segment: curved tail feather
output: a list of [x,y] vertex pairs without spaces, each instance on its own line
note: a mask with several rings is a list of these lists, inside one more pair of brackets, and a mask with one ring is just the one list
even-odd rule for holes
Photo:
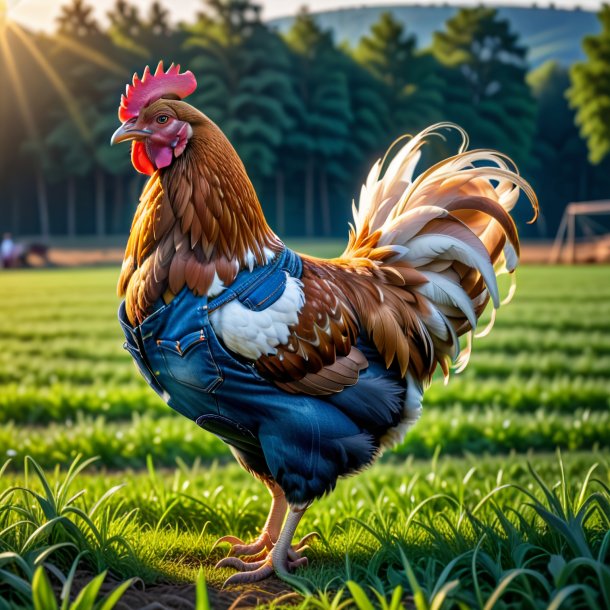
[[[401,147],[382,174],[386,158],[374,164],[361,191],[358,208],[354,207],[354,221],[348,245],[341,259],[375,266],[387,281],[380,289],[386,292],[388,306],[393,312],[396,324],[388,324],[388,318],[374,313],[365,316],[365,326],[388,364],[397,359],[404,375],[408,370],[419,380],[429,379],[438,362],[447,377],[451,360],[461,369],[466,365],[472,336],[480,317],[490,298],[495,310],[501,303],[496,277],[501,273],[514,271],[518,263],[520,251],[517,229],[510,213],[523,190],[534,208],[534,222],[538,211],[537,198],[531,187],[519,174],[513,162],[503,154],[492,150],[468,150],[468,136],[464,130],[452,123],[439,123],[424,130]],[[463,138],[457,154],[435,164],[414,178],[414,172],[421,156],[421,148],[431,136],[442,136],[441,129],[455,129]],[[409,270],[422,276],[423,282],[403,282],[403,286],[416,298],[418,319],[414,324],[411,311],[409,325],[402,322],[406,315],[398,313],[394,304],[397,288]],[[414,359],[413,351],[407,348],[413,331],[420,335],[418,340],[429,357]],[[468,348],[460,354],[459,337],[468,333]],[[495,311],[491,322],[481,334],[488,334],[495,317]],[[404,334],[395,338],[396,328],[403,328]]]

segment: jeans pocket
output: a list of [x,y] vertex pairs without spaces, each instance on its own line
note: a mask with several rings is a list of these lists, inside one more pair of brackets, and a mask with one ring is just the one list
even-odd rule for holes
[[198,391],[209,393],[217,389],[223,380],[222,374],[211,353],[208,341],[202,329],[188,334],[178,340],[158,338],[156,342],[159,352],[167,370],[168,375],[176,381]]

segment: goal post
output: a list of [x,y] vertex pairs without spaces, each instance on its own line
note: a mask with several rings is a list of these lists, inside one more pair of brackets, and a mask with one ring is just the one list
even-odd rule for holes
[[598,201],[576,202],[569,203],[565,210],[552,247],[549,263],[557,263],[561,260],[563,249],[567,250],[568,254],[568,263],[575,263],[575,245],[576,222],[577,217],[582,217],[600,215],[610,215],[610,200],[602,200]]

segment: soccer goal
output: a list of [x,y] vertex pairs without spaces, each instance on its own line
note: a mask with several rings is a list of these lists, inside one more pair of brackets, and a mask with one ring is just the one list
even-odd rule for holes
[[600,240],[600,244],[607,244],[606,247],[610,248],[610,235],[607,229],[595,221],[591,217],[603,215],[610,215],[610,199],[601,201],[575,202],[568,204],[563,215],[552,249],[549,262],[556,263],[564,259],[564,252],[567,253],[567,263],[574,263],[576,259],[576,230],[577,224],[584,234],[590,238]]

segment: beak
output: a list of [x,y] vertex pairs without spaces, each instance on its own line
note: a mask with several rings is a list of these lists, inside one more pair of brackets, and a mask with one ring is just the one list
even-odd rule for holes
[[132,128],[133,123],[123,123],[114,133],[111,138],[110,144],[114,145],[125,141],[137,139],[141,139],[154,133],[150,130],[146,129],[136,129]]

